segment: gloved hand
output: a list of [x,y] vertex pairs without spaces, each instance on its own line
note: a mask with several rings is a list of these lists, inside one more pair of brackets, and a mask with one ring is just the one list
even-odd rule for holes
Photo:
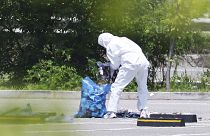
[[103,63],[100,61],[97,62],[98,67],[110,67],[110,62],[107,62]]
[[99,74],[102,79],[105,80],[109,81],[110,79],[110,73],[111,75],[110,70],[110,63],[108,62],[102,63],[100,60],[99,62],[98,60],[97,65],[99,68],[98,67],[99,71]]
[[99,71],[100,78],[102,78],[104,80],[108,81],[109,83],[113,83],[117,75],[118,71],[118,68],[117,70],[113,69],[112,70],[111,63],[109,62],[102,63],[101,61],[98,61],[97,64]]

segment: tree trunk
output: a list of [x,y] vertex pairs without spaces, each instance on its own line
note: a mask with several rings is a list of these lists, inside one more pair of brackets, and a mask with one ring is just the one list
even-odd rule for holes
[[166,91],[170,91],[170,73],[172,62],[173,57],[174,53],[175,44],[175,40],[173,37],[170,41],[169,54],[168,53],[167,63],[166,68],[167,66],[166,75]]

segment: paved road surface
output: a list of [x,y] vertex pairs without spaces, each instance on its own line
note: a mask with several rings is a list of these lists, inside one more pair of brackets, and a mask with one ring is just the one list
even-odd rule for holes
[[[149,108],[151,112],[158,112],[171,113],[175,112],[190,113],[195,113],[200,120],[198,120],[198,123],[186,123],[186,127],[141,127],[136,125],[137,121],[136,119],[124,119],[120,118],[116,119],[98,119],[94,118],[82,119],[75,119],[70,123],[61,123],[29,124],[25,125],[21,124],[0,124],[0,129],[1,135],[4,134],[4,136],[72,136],[135,136],[210,136],[210,100],[151,100],[149,102]],[[72,115],[78,110],[79,106],[79,99],[75,100],[61,99],[0,99],[0,113],[8,109],[15,107],[25,107],[26,103],[30,103],[34,112],[52,112],[63,113],[67,115]],[[128,109],[136,112],[136,100],[120,100],[120,109]]]

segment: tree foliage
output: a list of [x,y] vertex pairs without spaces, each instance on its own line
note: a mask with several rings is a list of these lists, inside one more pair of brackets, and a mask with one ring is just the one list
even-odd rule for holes
[[2,0],[0,4],[1,5],[0,16],[0,40],[1,38],[0,47],[0,70],[2,74],[14,72],[14,75],[24,75],[26,70],[31,67],[42,59],[50,59],[60,64],[72,65],[76,67],[79,71],[83,71],[84,67],[87,62],[87,57],[93,57],[95,53],[93,44],[96,38],[93,27],[91,27],[91,21],[90,19],[93,13],[92,12],[91,7],[94,7],[94,1],[83,1],[75,0],[71,1],[65,0],[44,0],[46,1],[38,0]]
[[202,36],[195,30],[191,20],[202,15],[209,10],[209,0],[198,0],[70,0],[0,0],[0,74],[10,74],[14,78],[18,77],[23,78],[27,71],[42,60],[51,60],[57,65],[74,67],[81,76],[90,75],[94,76],[93,71],[89,68],[94,67],[88,65],[96,60],[102,60],[105,54],[104,49],[97,45],[97,40],[98,34],[102,32],[109,32],[119,36],[126,36],[139,44],[148,58],[152,65],[150,73],[151,86],[155,80],[156,68],[165,66],[167,61],[165,55],[169,53],[172,43],[174,43],[173,54],[181,54],[191,49],[192,46],[202,43]]

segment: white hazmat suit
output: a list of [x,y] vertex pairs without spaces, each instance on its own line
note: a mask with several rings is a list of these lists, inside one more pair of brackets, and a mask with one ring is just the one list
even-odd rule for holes
[[107,108],[107,111],[113,112],[117,112],[120,96],[124,88],[135,78],[138,86],[137,90],[138,92],[138,99],[137,106],[138,110],[141,110],[146,108],[148,95],[147,82],[148,72],[149,62],[138,45],[129,39],[125,37],[121,37],[115,36],[109,33],[103,33],[99,35],[98,40],[98,44],[106,48],[106,54],[108,58],[110,61],[111,68],[116,69],[120,68],[116,78],[114,82],[111,86],[111,92],[110,97]]

